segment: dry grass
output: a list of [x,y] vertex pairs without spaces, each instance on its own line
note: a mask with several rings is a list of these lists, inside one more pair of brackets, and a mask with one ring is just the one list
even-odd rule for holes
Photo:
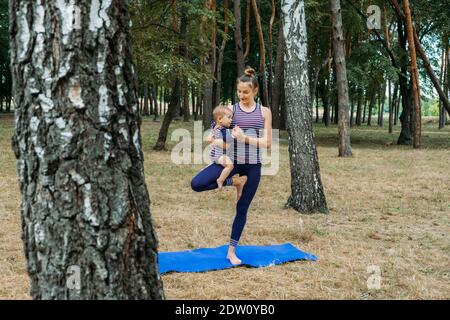
[[[417,150],[393,144],[398,134],[398,126],[393,135],[386,134],[386,128],[366,127],[352,130],[353,158],[343,159],[337,158],[336,127],[325,128],[319,124],[315,127],[322,177],[330,211],[329,215],[302,215],[291,209],[282,209],[290,191],[290,178],[287,145],[281,144],[280,169],[276,176],[263,176],[259,189],[250,208],[247,224],[240,244],[269,245],[289,242],[302,249],[318,256],[318,262],[299,261],[265,268],[250,268],[242,267],[203,273],[171,273],[162,276],[167,299],[450,299],[450,236],[450,170],[448,166],[450,155],[450,126],[442,130],[424,120],[423,149]],[[152,214],[160,244],[160,252],[219,246],[228,242],[234,212],[235,194],[233,189],[196,193],[190,189],[190,180],[203,165],[175,165],[170,162],[170,151],[156,152],[151,150],[160,124],[146,119],[142,127],[147,183],[150,191]],[[0,185],[1,189],[0,198],[0,299],[28,299],[28,281],[22,249],[19,207],[20,198],[15,171],[15,161],[10,146],[13,121],[2,117],[0,121]],[[381,290],[369,290],[367,286],[368,273],[367,268],[371,265],[379,266],[382,274]],[[184,127],[192,130],[192,124],[177,122],[170,129]],[[170,142],[170,148],[177,142]]]

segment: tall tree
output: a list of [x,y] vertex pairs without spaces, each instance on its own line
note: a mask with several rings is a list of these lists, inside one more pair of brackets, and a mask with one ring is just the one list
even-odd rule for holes
[[250,26],[251,6],[251,1],[253,0],[246,0],[246,47],[244,53],[244,61],[247,59],[250,52],[250,45],[251,41],[250,34]]
[[14,81],[14,97],[16,104],[16,122],[12,145],[17,161],[19,182],[22,198],[21,209],[23,240],[32,297],[36,299],[164,299],[162,283],[157,270],[157,238],[152,225],[147,187],[145,181],[135,74],[133,70],[129,27],[130,23],[126,1],[116,0],[102,3],[101,8],[96,1],[30,1],[10,0],[11,67]]
[[282,95],[284,91],[284,83],[283,79],[284,65],[284,57],[285,45],[284,41],[282,21],[280,21],[278,31],[277,48],[275,69],[274,78],[274,84],[273,82],[271,97],[272,95],[272,112],[273,118],[272,120],[273,124],[273,128],[280,129],[282,121],[281,109]]
[[272,84],[273,66],[272,68],[273,60],[273,26],[275,18],[276,11],[275,0],[271,0],[271,4],[272,10],[271,16],[269,24],[269,61],[268,82],[268,94],[270,94],[269,101],[269,107],[272,108],[272,101],[273,97],[272,94],[273,90],[272,88]]
[[235,20],[235,24],[234,35],[236,56],[237,68],[237,72],[238,76],[242,75],[244,72],[244,59],[242,43],[241,19],[241,0],[234,0],[233,7],[234,16]]
[[[167,111],[164,116],[164,117],[159,133],[158,138],[153,148],[155,150],[164,150],[167,138],[170,125],[173,119],[177,117],[180,110],[181,102],[181,92],[182,82],[180,78],[176,78],[174,82],[173,88],[171,93],[170,100]],[[180,21],[180,36],[182,39],[186,39],[187,27],[188,22],[186,13],[183,6],[186,0],[181,0],[180,3],[181,14]],[[172,14],[172,27],[174,31],[178,31],[178,16],[177,5],[176,1],[173,1]],[[179,47],[177,51],[179,52],[180,56],[185,57],[187,48],[186,50],[187,43],[181,42]]]
[[[209,71],[210,77],[206,82],[204,86],[203,115],[203,128],[209,129],[212,121],[213,97],[213,80],[216,68],[216,21],[215,17],[216,11],[216,0],[206,0],[205,3],[206,8],[210,11],[213,17],[212,19],[211,42],[211,50],[210,54],[205,56],[205,68]],[[202,21],[203,26],[206,21]]]
[[348,88],[346,62],[344,48],[342,26],[342,22],[340,0],[330,0],[333,38],[333,59],[335,67],[338,96],[338,116],[339,156],[342,157],[347,157],[352,156],[352,152],[350,142],[349,106]]
[[415,47],[414,36],[411,13],[409,4],[409,0],[403,0],[403,4],[405,16],[405,23],[408,42],[409,47],[410,63],[410,68],[412,83],[413,109],[413,123],[414,127],[413,142],[413,148],[420,148],[421,124],[421,113],[420,100],[419,81],[417,65],[416,56],[416,51]]
[[[412,33],[414,41],[414,45],[417,52],[423,61],[423,65],[429,76],[439,96],[443,103],[444,108],[446,109],[450,116],[450,107],[449,100],[446,93],[442,89],[437,78],[434,74],[429,61],[421,45],[415,29],[414,25],[412,25]],[[399,19],[400,19],[406,23],[406,19],[405,13],[403,13],[397,1],[398,0],[389,0],[392,7],[395,11]],[[444,4],[443,10],[447,10],[446,4]],[[448,18],[446,15],[445,21],[448,22]],[[437,4],[435,5],[442,11]]]
[[318,212],[327,213],[328,209],[320,176],[319,164],[312,126],[312,118],[310,104],[307,59],[307,38],[304,5],[303,0],[282,0],[282,8],[284,24],[283,29],[286,47],[285,56],[285,92],[287,113],[287,128],[289,136],[289,148],[291,175],[291,194],[285,206],[291,207],[298,211],[308,213]]
[[405,54],[400,55],[399,59],[400,63],[401,72],[399,75],[399,84],[401,95],[402,111],[400,117],[401,125],[401,129],[397,144],[402,145],[411,145],[411,125],[410,121],[411,109],[411,102],[409,92],[406,75],[407,73],[407,65],[406,44],[406,40],[403,28],[404,27],[403,20],[402,21],[398,15],[397,17],[398,37],[399,47]]
[[215,106],[219,105],[221,98],[222,75],[222,68],[223,64],[225,47],[228,40],[228,0],[224,0],[223,3],[224,25],[223,36],[221,46],[219,52],[219,56],[217,64],[216,80],[217,78],[216,86],[216,90],[215,101],[214,106]]
[[260,72],[262,80],[262,104],[267,107],[269,107],[268,92],[267,80],[266,73],[266,53],[263,33],[261,20],[256,0],[252,0],[252,4],[254,12],[257,30],[259,42],[259,46],[260,52],[259,50],[260,64]]

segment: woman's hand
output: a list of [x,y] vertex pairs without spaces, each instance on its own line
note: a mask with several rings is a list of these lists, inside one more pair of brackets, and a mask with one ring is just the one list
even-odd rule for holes
[[241,142],[244,142],[246,137],[243,131],[240,127],[236,126],[232,129],[232,136],[237,140]]

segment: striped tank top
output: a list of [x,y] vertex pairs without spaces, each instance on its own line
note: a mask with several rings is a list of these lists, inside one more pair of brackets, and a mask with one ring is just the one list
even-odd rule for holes
[[[259,138],[263,136],[264,122],[261,106],[257,103],[253,111],[247,112],[241,109],[239,103],[236,103],[233,107],[233,119],[230,127],[231,129],[238,125],[242,129],[247,136],[255,137]],[[237,142],[235,139],[234,148],[235,162],[239,163],[260,164],[261,162],[261,148],[241,142]]]

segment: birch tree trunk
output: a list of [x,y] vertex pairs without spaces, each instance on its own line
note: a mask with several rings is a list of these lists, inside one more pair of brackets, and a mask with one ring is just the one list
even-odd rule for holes
[[149,196],[145,181],[141,141],[136,78],[133,70],[127,1],[32,1],[10,0],[11,70],[13,74],[16,124],[12,144],[16,158],[21,197],[22,236],[30,281],[30,292],[33,299],[164,299],[162,283],[157,270],[157,238],[153,228],[149,204]]
[[336,74],[336,82],[338,94],[338,129],[339,143],[338,151],[340,157],[347,157],[352,156],[352,152],[350,142],[349,108],[348,85],[347,78],[345,54],[343,41],[344,41],[342,29],[342,21],[340,4],[340,0],[330,0],[331,10],[331,15],[333,35],[333,48],[334,62]]
[[312,125],[312,118],[310,105],[308,71],[307,64],[307,41],[304,1],[282,0],[282,10],[284,18],[284,26],[283,30],[286,48],[285,55],[285,87],[287,126],[289,137],[289,148],[291,175],[291,194],[285,206],[291,207],[298,211],[308,213],[318,212],[327,213],[328,209],[320,176],[319,164]]

